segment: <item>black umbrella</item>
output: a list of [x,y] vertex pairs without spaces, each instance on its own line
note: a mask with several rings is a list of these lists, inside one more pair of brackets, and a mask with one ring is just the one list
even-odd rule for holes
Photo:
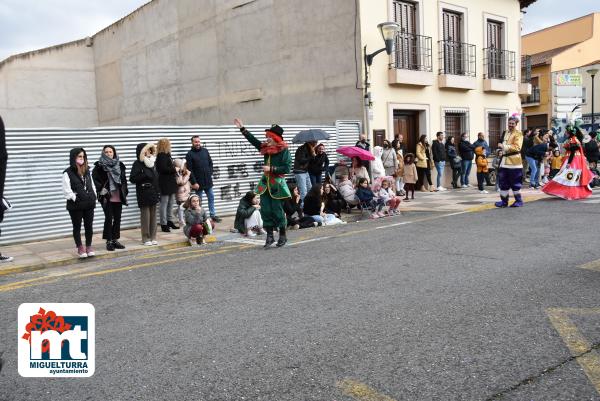
[[326,131],[319,129],[310,129],[301,131],[293,138],[292,143],[296,143],[317,142],[321,140],[327,140],[331,137]]

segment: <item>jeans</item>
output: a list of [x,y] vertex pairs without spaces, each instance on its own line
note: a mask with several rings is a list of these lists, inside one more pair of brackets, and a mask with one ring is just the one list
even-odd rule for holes
[[435,166],[437,173],[436,183],[438,188],[442,186],[443,173],[444,171],[445,165],[445,161],[440,161],[442,162],[435,162]]
[[530,178],[530,187],[536,187],[539,185],[538,168],[538,162],[534,159],[530,157],[526,156],[526,159],[529,167],[531,171]]
[[319,184],[321,184],[323,180],[322,179],[322,173],[318,175],[314,175],[309,173],[310,183],[311,181],[311,187],[318,183]]
[[472,165],[472,160],[462,160],[461,163],[462,167],[461,174],[461,185],[469,185],[469,177]]
[[308,192],[312,188],[312,184],[308,173],[295,173],[295,178],[298,189],[300,196],[302,202]]
[[93,230],[94,209],[89,209],[87,210],[70,210],[69,213],[72,221],[73,231],[73,236],[76,246],[78,247],[82,246],[81,237],[80,230],[81,232],[81,224],[83,219],[84,224],[85,234],[85,243],[86,247],[92,246]]
[[205,192],[207,196],[208,200],[209,210],[210,216],[212,217],[216,216],[216,214],[214,202],[214,195],[213,188],[211,187],[209,188],[203,188],[196,191],[196,194],[200,197],[200,201],[202,201],[202,192]]
[[163,226],[167,225],[170,220],[171,222],[173,218],[172,216],[173,206],[175,203],[175,194],[169,195],[160,195],[160,208],[159,212],[160,216],[160,225]]

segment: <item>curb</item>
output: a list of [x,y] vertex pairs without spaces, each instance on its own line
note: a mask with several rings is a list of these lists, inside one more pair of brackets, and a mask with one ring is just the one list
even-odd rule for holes
[[[60,267],[75,264],[81,264],[85,263],[89,260],[97,260],[110,259],[148,253],[159,250],[168,250],[189,247],[188,241],[183,241],[156,246],[141,248],[133,250],[116,251],[95,256],[89,259],[81,259],[74,257],[70,257],[50,262],[44,262],[27,265],[16,266],[0,270],[0,277],[8,275],[28,272],[37,271],[49,268]],[[213,243],[217,241],[216,236],[206,236],[206,243]]]

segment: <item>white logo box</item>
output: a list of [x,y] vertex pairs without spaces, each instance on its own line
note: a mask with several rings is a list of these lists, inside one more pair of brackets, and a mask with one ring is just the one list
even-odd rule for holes
[[[95,370],[95,309],[93,305],[88,303],[22,303],[18,309],[18,373],[24,377],[91,377]],[[42,360],[42,344],[45,340],[49,342],[48,356]],[[32,316],[36,316],[35,322],[28,332],[27,328]],[[68,342],[68,350],[60,345],[64,341]],[[49,328],[44,332],[33,329],[43,327]],[[84,340],[87,340],[87,352],[84,352]],[[70,323],[71,327],[67,330],[65,325]],[[54,320],[51,311],[57,316]],[[82,327],[87,322],[87,329]],[[62,359],[66,354],[68,358]],[[29,336],[30,340],[24,338]]]

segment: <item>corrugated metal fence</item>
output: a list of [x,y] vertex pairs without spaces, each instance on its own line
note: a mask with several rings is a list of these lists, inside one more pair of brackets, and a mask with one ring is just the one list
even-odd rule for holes
[[[234,126],[162,126],[158,127],[104,127],[84,129],[9,129],[6,136],[9,158],[8,162],[5,195],[13,204],[13,209],[5,215],[5,219],[1,226],[0,245],[29,240],[37,240],[70,235],[72,229],[61,187],[62,172],[68,167],[70,148],[85,147],[91,164],[99,158],[103,146],[107,144],[114,145],[122,162],[126,165],[128,177],[134,158],[137,143],[155,141],[162,137],[168,137],[172,142],[172,156],[183,158],[190,148],[190,136],[199,135],[205,146],[210,152],[214,163],[214,186],[216,211],[223,216],[234,214],[239,200],[258,180],[261,173],[262,158]],[[360,127],[358,121],[338,121],[335,126],[317,126],[295,125],[283,126],[285,139],[290,142],[292,155],[298,145],[291,145],[291,139],[299,131],[310,128],[322,128],[332,136],[326,143],[328,155],[332,164],[336,159],[335,147],[354,144],[358,137]],[[129,207],[123,209],[122,228],[132,228],[139,225],[139,213],[135,196],[135,185],[129,184]],[[104,218],[101,208],[98,204],[94,225],[95,232],[101,231]],[[268,126],[247,126],[259,138],[264,138],[263,131]]]

